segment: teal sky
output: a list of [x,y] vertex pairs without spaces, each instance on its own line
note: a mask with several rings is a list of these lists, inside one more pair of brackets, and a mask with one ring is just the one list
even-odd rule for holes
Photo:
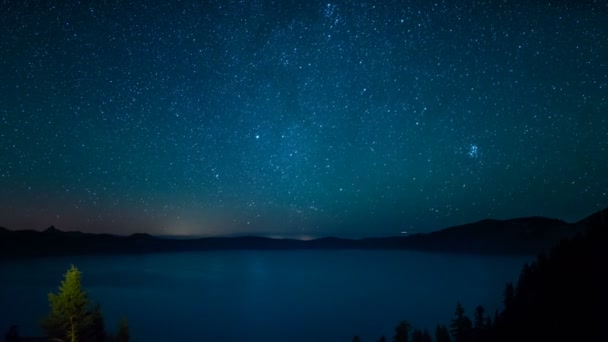
[[154,4],[148,1],[6,1],[0,6],[0,227],[42,229],[52,224],[61,229],[127,234],[137,232],[171,235],[233,235],[256,234],[291,237],[325,236],[362,237],[426,231],[482,219],[540,215],[574,221],[608,205],[608,6],[603,1],[473,1],[467,2],[437,1],[176,1]]

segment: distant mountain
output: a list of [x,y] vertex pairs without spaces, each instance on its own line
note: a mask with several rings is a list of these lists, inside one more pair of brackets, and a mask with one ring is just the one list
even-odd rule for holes
[[578,225],[586,228],[593,227],[604,227],[608,226],[608,208],[597,212],[587,217],[576,223]]
[[585,233],[570,239],[563,239],[547,253],[539,255],[535,261],[524,265],[517,282],[508,285],[504,292],[504,308],[495,314],[491,326],[485,330],[483,338],[470,339],[470,341],[504,342],[513,341],[590,341],[604,342],[608,341],[608,329],[606,329],[606,307],[608,307],[608,279],[605,275],[608,256],[608,210],[603,210],[580,221],[576,224],[585,227]]
[[41,232],[45,234],[60,234],[64,232],[62,231],[57,229],[53,226],[51,226],[48,228]]
[[608,223],[608,209],[604,209],[576,223],[568,223],[555,219],[539,217],[530,217],[505,220],[484,220],[477,222],[448,228],[434,232],[402,237],[367,238],[356,240],[331,237],[305,241],[289,239],[275,239],[252,236],[224,238],[170,239],[156,237],[148,234],[140,233],[124,236],[62,231],[52,226],[41,232],[30,230],[11,231],[0,227],[0,258],[27,257],[86,254],[119,254],[239,249],[264,250],[313,249],[406,249],[427,251],[459,253],[494,254],[526,254],[533,255],[547,250],[562,239],[584,232],[589,226]]
[[491,254],[535,254],[552,246],[560,240],[567,237],[571,237],[585,230],[585,225],[579,224],[570,224],[560,220],[541,217],[527,217],[505,220],[496,220],[488,219],[473,223],[451,227],[433,233],[414,235],[408,238],[405,244],[410,248],[425,250],[433,250],[449,252],[461,252]]

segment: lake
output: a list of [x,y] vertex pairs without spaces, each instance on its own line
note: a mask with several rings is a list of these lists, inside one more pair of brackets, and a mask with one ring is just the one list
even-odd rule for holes
[[83,285],[92,299],[101,303],[107,330],[114,332],[120,316],[128,319],[133,338],[140,342],[171,341],[349,341],[357,334],[365,341],[376,341],[383,334],[390,340],[397,322],[406,319],[416,328],[428,328],[433,332],[437,323],[448,324],[458,300],[472,318],[475,305],[482,304],[490,313],[501,307],[503,287],[507,281],[516,281],[521,267],[533,258],[518,256],[479,256],[400,251],[371,251],[337,250],[333,251],[224,251],[116,256],[86,256],[10,261],[0,262],[0,333],[4,334],[10,324],[18,324],[22,335],[41,335],[37,323],[48,311],[47,293],[55,291],[70,263],[76,266],[83,272]]

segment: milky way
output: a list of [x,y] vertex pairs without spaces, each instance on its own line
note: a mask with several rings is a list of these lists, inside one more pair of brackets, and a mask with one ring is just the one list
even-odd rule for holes
[[421,232],[481,219],[541,215],[573,221],[608,206],[608,4],[603,1],[331,1],[141,1],[6,1],[0,7],[0,225],[15,229],[57,227],[62,229],[129,234],[136,231],[169,235],[258,235],[296,237],[335,235],[349,237],[396,235],[403,231]]

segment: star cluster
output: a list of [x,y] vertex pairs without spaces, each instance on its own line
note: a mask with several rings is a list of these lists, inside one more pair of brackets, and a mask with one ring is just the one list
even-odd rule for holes
[[480,219],[540,215],[576,220],[608,204],[608,5],[602,1],[550,2],[528,1],[300,1],[94,1],[44,2],[8,0],[0,5],[0,225],[12,228],[43,228],[51,224],[67,229],[117,233],[144,232],[173,235],[229,235],[256,234],[293,237],[335,235],[351,237],[398,234],[402,231],[426,231]]

